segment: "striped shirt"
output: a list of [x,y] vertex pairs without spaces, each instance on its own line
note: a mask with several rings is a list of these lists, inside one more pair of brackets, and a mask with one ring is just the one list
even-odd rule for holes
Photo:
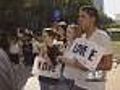
[[15,85],[14,82],[14,78],[13,80],[14,76],[14,72],[13,74],[12,66],[7,54],[5,53],[3,49],[0,49],[0,90],[16,90],[14,86]]

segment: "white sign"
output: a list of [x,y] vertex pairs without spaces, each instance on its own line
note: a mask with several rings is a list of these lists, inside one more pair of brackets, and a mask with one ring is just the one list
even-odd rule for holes
[[99,63],[104,53],[104,49],[100,46],[93,42],[89,41],[85,39],[81,39],[83,38],[79,39],[76,39],[74,43],[71,47],[69,51],[68,51],[66,55],[67,55],[68,58],[73,59],[74,59],[74,58],[78,60],[78,62],[82,64],[84,66],[90,70],[94,70],[98,67],[97,66]]
[[37,56],[35,59],[34,66],[33,64],[32,74],[36,76],[40,76],[39,75],[41,76],[53,78],[60,78],[62,65],[60,63],[55,66],[49,65],[48,64],[46,60],[40,56]]

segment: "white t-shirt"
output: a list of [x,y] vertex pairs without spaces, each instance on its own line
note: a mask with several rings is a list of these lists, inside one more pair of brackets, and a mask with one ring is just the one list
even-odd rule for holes
[[34,77],[29,77],[27,80],[27,81],[23,87],[22,90],[41,90],[41,85],[39,81],[39,78],[36,76],[32,76]]
[[12,44],[10,45],[10,49],[9,50],[11,54],[19,54],[20,50],[20,48],[17,42],[16,44]]
[[[87,72],[86,70],[86,72],[79,69],[73,68],[75,67],[67,66],[66,65],[64,72],[64,76],[67,78],[74,79],[75,80],[75,84],[78,86],[86,88],[88,88],[88,90],[94,90],[98,89],[99,90],[100,84],[97,84],[93,82],[87,82],[86,79],[89,72],[90,71]],[[112,52],[111,47],[111,43],[110,38],[105,31],[97,29],[88,40],[93,42],[104,48],[105,48],[105,52],[104,53],[105,55],[113,53]],[[81,38],[85,38],[86,40],[86,34],[83,34]],[[96,88],[92,87],[94,85],[95,86],[96,84]],[[100,90],[104,90],[105,89],[100,89]]]

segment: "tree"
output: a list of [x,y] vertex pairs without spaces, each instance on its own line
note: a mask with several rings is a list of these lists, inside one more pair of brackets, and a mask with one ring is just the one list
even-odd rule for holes
[[0,25],[5,27],[7,26],[11,27],[12,26],[18,26],[16,25],[28,27],[33,29],[37,29],[41,27],[47,26],[50,21],[51,17],[51,13],[57,8],[62,12],[63,18],[63,19],[67,20],[66,19],[71,22],[76,20],[78,12],[79,7],[83,5],[92,5],[92,0],[0,0]]
[[69,23],[70,22],[76,21],[76,20],[78,16],[78,11],[81,6],[86,5],[93,5],[93,0],[69,0],[66,4],[64,8],[63,9],[65,18],[67,18]]

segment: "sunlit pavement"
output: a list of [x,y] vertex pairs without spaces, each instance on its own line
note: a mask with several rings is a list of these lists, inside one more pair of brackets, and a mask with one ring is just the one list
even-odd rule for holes
[[120,90],[120,66],[119,64],[116,68],[113,64],[113,69],[107,73],[107,79],[106,86],[106,90]]

